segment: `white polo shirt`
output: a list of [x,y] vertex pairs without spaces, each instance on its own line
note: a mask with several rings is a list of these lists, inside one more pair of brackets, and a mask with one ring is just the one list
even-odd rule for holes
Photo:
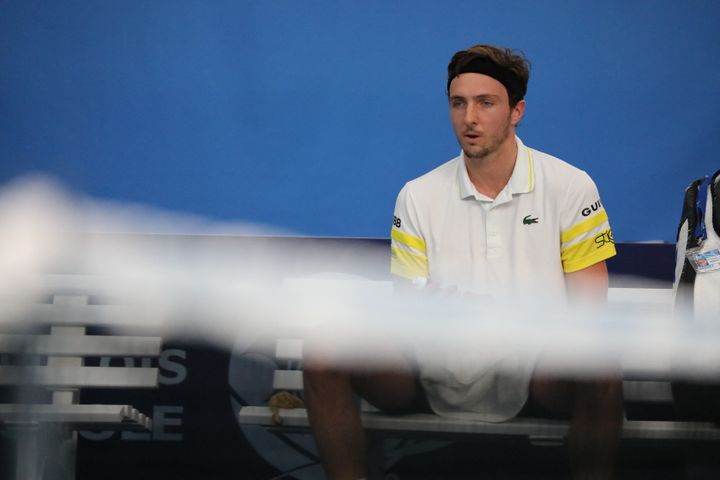
[[[586,173],[557,158],[527,147],[516,137],[518,151],[514,170],[508,183],[494,200],[477,192],[468,177],[463,154],[405,185],[397,198],[391,235],[392,241],[391,270],[393,274],[410,279],[427,278],[432,286],[502,298],[533,295],[562,299],[565,293],[564,273],[580,270],[616,255],[612,233],[595,184]],[[422,378],[432,407],[439,413],[476,412],[475,419],[503,420],[514,416],[524,404],[532,368],[519,373],[507,386],[495,378],[494,385],[455,385],[452,378]],[[450,382],[446,392],[442,392],[443,380]],[[489,378],[485,373],[475,378]],[[452,399],[443,397],[450,391]],[[501,400],[498,388],[504,392]]]

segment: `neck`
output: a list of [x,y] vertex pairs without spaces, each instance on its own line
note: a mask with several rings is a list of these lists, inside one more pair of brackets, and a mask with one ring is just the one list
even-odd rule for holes
[[465,155],[465,161],[469,179],[479,193],[493,199],[503,190],[508,183],[514,169],[516,160],[518,147],[514,134],[510,134],[497,150],[483,157],[477,158],[470,158]]

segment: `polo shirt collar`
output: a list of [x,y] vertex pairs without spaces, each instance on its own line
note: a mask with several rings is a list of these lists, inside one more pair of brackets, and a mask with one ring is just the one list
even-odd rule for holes
[[534,176],[534,168],[532,154],[530,150],[522,142],[519,137],[515,136],[518,148],[515,166],[513,172],[509,181],[510,193],[515,194],[528,193],[533,190],[535,181]]
[[[535,182],[533,160],[531,151],[522,142],[516,135],[515,139],[518,147],[516,160],[513,172],[507,185],[504,190],[511,195],[531,192],[534,188]],[[465,162],[464,152],[461,151],[460,160],[458,164],[458,176],[460,196],[462,199],[473,197],[479,200],[490,200],[476,190],[469,178]]]
[[471,197],[478,199],[479,191],[478,193],[474,186],[470,181],[466,166],[465,159],[464,151],[461,150],[460,159],[458,163],[458,177],[460,196],[463,200],[464,199]]

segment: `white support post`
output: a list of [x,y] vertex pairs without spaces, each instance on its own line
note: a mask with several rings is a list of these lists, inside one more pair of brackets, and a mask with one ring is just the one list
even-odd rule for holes
[[16,480],[41,480],[40,472],[39,437],[39,426],[31,424],[13,427],[16,438],[16,457],[15,476]]
[[[77,432],[67,427],[60,427],[54,432],[57,436],[57,443],[53,453],[61,470],[65,473],[68,480],[75,479],[76,466]],[[88,296],[75,296],[55,295],[52,302],[56,309],[61,309],[62,315],[72,315],[74,307],[88,304]],[[79,388],[56,390],[52,392],[52,403],[58,405],[79,404]],[[50,334],[54,336],[80,336],[86,334],[86,326],[52,326]],[[69,367],[82,367],[84,362],[83,357],[48,357],[48,366]]]

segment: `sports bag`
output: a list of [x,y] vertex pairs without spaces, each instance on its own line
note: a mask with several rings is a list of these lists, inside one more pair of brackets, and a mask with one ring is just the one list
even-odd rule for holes
[[[720,257],[720,170],[714,174],[692,182],[686,189],[682,214],[677,236],[676,265],[674,289],[675,299],[674,307],[679,320],[693,322],[699,327],[717,325],[720,320],[720,265],[716,265]],[[720,421],[720,379],[703,379],[685,379],[673,382],[672,387],[675,409],[679,418],[686,420],[709,420]]]

